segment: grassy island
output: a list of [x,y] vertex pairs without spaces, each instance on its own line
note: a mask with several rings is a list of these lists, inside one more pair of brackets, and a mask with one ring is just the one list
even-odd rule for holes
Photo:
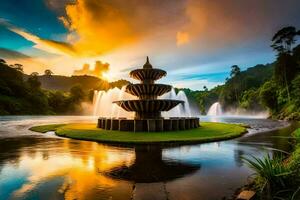
[[181,131],[161,132],[139,132],[109,131],[97,128],[96,129],[96,124],[90,123],[59,124],[46,125],[31,127],[30,130],[43,133],[50,131],[55,131],[56,135],[69,138],[82,140],[95,141],[107,143],[121,143],[134,144],[157,143],[198,143],[214,141],[223,140],[234,138],[240,136],[247,131],[245,127],[241,125],[235,124],[215,123],[209,122],[202,122],[199,128]]

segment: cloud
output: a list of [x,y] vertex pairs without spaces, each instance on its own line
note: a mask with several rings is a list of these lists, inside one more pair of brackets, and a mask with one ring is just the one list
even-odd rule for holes
[[[166,0],[130,0],[126,1],[122,0],[46,0],[48,7],[57,12],[59,21],[69,30],[66,42],[60,42],[41,38],[20,28],[13,31],[36,43],[36,47],[52,53],[62,54],[80,57],[92,57],[101,55],[112,52],[116,49],[132,45],[143,42],[147,40],[150,45],[167,50],[171,48],[184,46],[189,43],[189,49],[184,48],[185,52],[208,51],[235,45],[239,45],[257,38],[258,35],[269,33],[274,27],[275,22],[281,24],[282,19],[290,13],[294,14],[293,4],[297,4],[293,0],[289,0],[285,3],[278,3],[274,4],[271,0],[267,0],[263,2],[258,0],[238,2],[234,0],[227,0],[225,4],[220,1],[219,2],[207,0],[176,0],[172,1]],[[282,13],[279,18],[272,13]]]
[[65,5],[67,4],[74,3],[77,1],[75,0],[46,0],[45,2],[48,7],[52,10],[60,14],[63,14],[65,11]]
[[62,55],[69,55],[74,56],[78,54],[77,50],[70,44],[66,42],[57,41],[48,39],[44,39],[39,37],[38,36],[18,27],[17,27],[12,24],[7,20],[2,18],[0,18],[0,25],[4,26],[5,27],[9,30],[21,36],[25,39],[34,43],[34,47],[36,48],[50,53]]
[[51,53],[63,55],[70,55],[75,56],[77,53],[76,49],[70,44],[63,42],[53,40],[45,39],[39,37],[24,30],[13,26],[9,26],[8,29],[13,32],[21,36],[27,40],[32,42],[35,44],[34,47]]
[[108,72],[109,70],[109,64],[107,63],[103,63],[100,61],[96,61],[95,64],[94,69],[90,69],[90,65],[88,64],[84,64],[82,68],[83,69],[75,70],[74,69],[73,75],[89,75],[98,77],[103,78],[103,73]]
[[177,43],[176,41],[177,46],[179,46],[189,43],[189,33],[185,32],[183,32],[179,31],[179,33],[178,31],[176,37]]
[[48,63],[43,61],[29,56],[20,52],[7,49],[3,48],[0,48],[0,58],[4,59],[9,65],[18,64],[24,65],[23,66],[23,68],[24,72],[29,74],[32,72],[42,72],[45,70],[47,65],[44,63]]
[[205,86],[209,89],[213,88],[219,85],[221,85],[224,83],[222,82],[215,81],[211,81],[204,79],[200,79],[202,80],[189,80],[173,81],[174,86],[178,88],[189,88],[193,90],[200,90]]
[[27,55],[17,51],[12,50],[5,48],[1,48],[0,46],[0,57],[4,59],[17,59],[15,60],[24,59],[30,59],[31,57]]
[[[174,31],[174,27],[184,22],[184,0],[169,1],[165,0],[160,1],[156,0],[147,0],[143,1],[133,0],[129,1],[119,0],[104,0],[100,1],[96,0],[77,0],[76,3],[66,5],[66,16],[59,17],[63,24],[68,28],[71,33],[78,35],[78,39],[73,45],[81,52],[92,56],[99,55],[120,47],[138,42],[146,37],[150,37],[157,34],[166,34],[169,30]],[[176,30],[175,34],[170,36],[176,38]]]
[[24,71],[27,73],[29,73],[33,71],[40,71],[44,68],[45,64],[42,62],[32,57],[20,52],[5,48],[0,48],[0,58],[4,59],[8,64],[17,64],[15,63],[22,64],[24,67]]
[[[76,67],[85,63],[92,63],[96,60],[102,60],[110,63],[113,74],[120,74],[119,78],[124,77],[125,71],[131,67],[135,68],[144,62],[144,56],[149,55],[154,66],[161,67],[168,71],[170,79],[182,80],[186,78],[176,75],[180,73],[196,74],[217,73],[227,71],[232,64],[238,64],[243,68],[259,63],[271,62],[275,57],[270,46],[270,39],[275,32],[282,27],[288,25],[300,26],[300,13],[298,9],[300,5],[300,1],[292,0],[281,1],[267,0],[250,0],[246,1],[228,0],[218,0],[214,1],[208,0],[119,0],[46,0],[50,13],[54,11],[58,20],[58,26],[64,25],[68,31],[64,37],[63,42],[42,38],[35,32],[29,32],[24,29],[13,27],[14,32],[35,43],[35,47],[54,54],[50,60],[48,54],[44,54],[42,61],[52,68],[55,72],[63,74],[71,74]],[[212,81],[206,77],[201,77],[201,79]],[[0,23],[8,22],[0,18]],[[30,52],[29,55],[42,56]],[[215,78],[222,81],[222,76]],[[22,51],[28,53],[22,47]],[[55,38],[54,32],[51,37]],[[19,24],[16,20],[12,22]]]
[[[52,40],[42,38],[21,28],[16,27],[11,25],[7,26],[10,30],[20,35],[26,39],[35,43],[34,47],[52,53],[63,55],[68,55],[76,57],[93,57],[105,54],[119,48],[137,43],[150,38],[151,43],[155,43],[159,40],[161,44],[165,44],[169,37],[176,45],[176,39],[177,27],[181,26],[184,22],[185,18],[184,11],[185,0],[175,0],[171,2],[167,0],[147,0],[143,1],[135,0],[128,1],[118,0],[76,0],[78,1],[68,0],[59,1],[57,0],[47,0],[46,2],[49,8],[56,11],[61,15],[56,18],[68,29],[67,39],[63,42]],[[186,42],[186,34],[183,34],[180,44]],[[64,11],[61,10],[64,6]]]
[[295,0],[279,1],[267,0],[263,1],[259,0],[239,1],[233,0],[220,1],[201,0],[187,0],[186,9],[185,13],[188,19],[187,23],[184,26],[185,30],[190,34],[190,40],[197,41],[199,42],[194,44],[202,44],[206,49],[232,46],[235,44],[240,44],[259,39],[270,39],[272,34],[281,27],[293,22],[299,17],[299,13],[296,8],[300,6],[300,2],[296,2]]

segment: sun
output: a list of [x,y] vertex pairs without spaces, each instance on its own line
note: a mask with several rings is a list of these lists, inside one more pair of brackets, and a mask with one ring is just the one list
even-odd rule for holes
[[106,71],[108,72],[103,72],[101,76],[101,78],[109,82],[113,81],[114,77],[114,74],[110,71]]

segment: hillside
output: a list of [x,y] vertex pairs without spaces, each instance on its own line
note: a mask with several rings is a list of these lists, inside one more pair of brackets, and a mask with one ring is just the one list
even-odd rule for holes
[[[93,90],[106,90],[115,87],[120,87],[129,83],[125,80],[119,80],[115,82],[109,83],[108,82],[92,76],[74,76],[70,77],[64,76],[48,75],[39,76],[35,73],[28,75],[24,74],[21,65],[8,65],[3,58],[0,62],[0,115],[13,115],[36,114],[66,114],[70,115],[91,114],[90,107],[93,97]],[[84,102],[85,107],[82,106]]]
[[[232,107],[239,107],[242,102],[243,97],[246,96],[248,91],[256,91],[260,87],[268,80],[272,79],[274,68],[274,63],[270,64],[265,65],[261,64],[249,68],[244,71],[240,71],[237,76],[229,77],[223,85],[220,85],[210,90],[198,91],[194,91],[187,89],[183,89],[186,93],[190,99],[192,99],[197,102],[202,113],[206,113],[209,108],[214,102],[221,101],[225,109]],[[260,110],[263,109],[259,102],[255,102],[258,104],[244,105],[246,109],[248,108]]]
[[85,90],[87,90],[99,88],[106,88],[110,87],[108,82],[92,76],[86,76],[88,75],[80,76],[73,76],[69,77],[65,76],[60,76],[54,75],[50,76],[42,75],[44,76],[39,76],[38,79],[41,83],[41,87],[45,89],[52,90],[69,91],[72,86],[80,84]]
[[[242,102],[244,97],[246,96],[246,92],[250,90],[254,92],[267,81],[271,79],[273,75],[274,68],[274,64],[268,64],[264,65],[260,64],[253,67],[251,67],[244,71],[238,72],[235,74],[232,74],[230,78],[228,78],[224,85],[223,89],[221,91],[219,98],[225,109],[232,107],[239,107]],[[262,108],[259,104],[253,105],[252,109],[256,109],[261,110]],[[250,98],[247,96],[247,101]],[[246,110],[249,107],[245,106]],[[233,68],[231,72],[233,73]]]
[[[41,75],[43,76],[38,76],[38,80],[41,82],[41,86],[43,89],[50,90],[57,90],[65,92],[69,91],[74,85],[81,85],[84,90],[87,91],[96,89],[97,90],[106,90],[113,87],[120,87],[128,83],[128,81],[124,80],[119,80],[115,82],[110,83],[105,80],[102,80],[96,77],[92,76],[85,75],[79,76],[70,76],[72,77],[67,76],[53,75],[49,76],[45,75]],[[26,80],[29,76],[28,75],[24,75],[24,76]]]

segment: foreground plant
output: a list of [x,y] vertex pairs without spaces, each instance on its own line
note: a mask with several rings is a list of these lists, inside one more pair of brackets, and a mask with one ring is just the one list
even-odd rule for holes
[[254,183],[256,188],[259,192],[262,199],[290,199],[295,200],[299,190],[295,177],[297,176],[297,171],[293,169],[287,164],[283,162],[284,158],[282,154],[280,155],[275,154],[272,159],[269,154],[261,158],[257,158],[252,156],[251,158],[242,158],[247,163],[249,167],[255,171],[255,178]]

